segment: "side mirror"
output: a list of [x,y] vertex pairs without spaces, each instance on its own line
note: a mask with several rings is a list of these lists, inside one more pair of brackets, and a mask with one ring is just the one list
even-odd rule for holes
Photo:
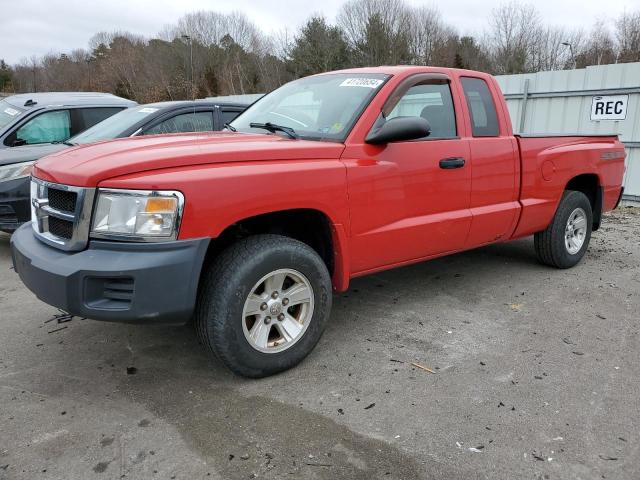
[[17,138],[11,143],[12,148],[13,147],[16,147],[26,145],[27,143],[27,141],[23,139]]
[[428,136],[430,132],[430,126],[427,120],[421,117],[395,117],[386,121],[379,126],[375,125],[365,139],[365,143],[376,144],[383,144],[396,141],[414,140]]

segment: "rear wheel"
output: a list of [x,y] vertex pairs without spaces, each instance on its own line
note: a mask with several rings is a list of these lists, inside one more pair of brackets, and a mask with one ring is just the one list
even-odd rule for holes
[[551,224],[543,231],[535,234],[534,241],[537,256],[542,263],[559,268],[569,268],[579,263],[586,252],[591,236],[593,221],[592,209],[588,198],[584,193],[577,191],[565,191]]
[[330,276],[325,264],[316,252],[305,244],[287,237],[272,235],[258,235],[241,240],[227,249],[205,270],[196,308],[195,322],[201,342],[210,349],[235,373],[249,377],[263,377],[294,367],[312,350],[319,339],[328,319],[332,302]]

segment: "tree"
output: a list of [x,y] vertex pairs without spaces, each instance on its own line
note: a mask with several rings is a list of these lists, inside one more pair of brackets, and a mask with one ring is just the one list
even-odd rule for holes
[[454,67],[488,72],[492,71],[491,61],[488,53],[484,47],[478,44],[472,36],[465,36],[458,38],[456,35],[456,40],[454,62]]
[[369,66],[401,64],[411,63],[411,56],[409,42],[409,34],[406,27],[409,23],[410,11],[403,0],[351,0],[344,4],[337,17],[338,24],[345,33],[348,43],[354,54],[356,65]]
[[349,49],[342,30],[337,26],[328,25],[324,17],[312,17],[307,22],[296,37],[288,54],[289,58],[287,63],[290,69],[296,77],[345,68],[349,65]]
[[414,7],[405,0],[347,0],[340,9],[334,25],[319,15],[311,17],[299,30],[269,36],[240,12],[199,11],[187,14],[163,28],[156,38],[147,38],[127,31],[98,32],[90,39],[88,48],[27,58],[12,67],[0,61],[0,90],[10,91],[93,90],[111,92],[142,102],[148,102],[230,94],[268,92],[294,78],[320,72],[356,66],[408,64],[463,68],[499,74],[534,72],[609,63],[640,61],[640,11],[625,12],[614,22],[598,21],[588,33],[544,23],[536,7],[512,1],[490,11],[486,29],[477,36],[461,36],[456,28],[446,23],[439,11],[432,7]]
[[4,59],[0,59],[0,92],[10,91],[12,86],[12,69],[5,63]]
[[598,21],[589,33],[588,39],[581,48],[577,49],[576,65],[579,69],[591,65],[610,64],[615,63],[617,58],[615,42],[610,30],[604,21]]
[[409,46],[412,63],[420,65],[436,65],[440,64],[445,56],[442,52],[447,47],[447,43],[452,36],[457,36],[454,29],[444,24],[440,12],[434,8],[424,7],[419,7],[412,10],[408,18],[409,20],[408,26]]
[[640,10],[631,13],[625,12],[615,21],[616,35],[619,50],[618,57],[619,62],[640,62]]
[[533,60],[537,46],[539,45],[542,34],[541,20],[538,12],[533,6],[515,2],[511,2],[493,9],[490,16],[486,42],[489,48],[495,72],[499,74],[513,74],[534,71]]

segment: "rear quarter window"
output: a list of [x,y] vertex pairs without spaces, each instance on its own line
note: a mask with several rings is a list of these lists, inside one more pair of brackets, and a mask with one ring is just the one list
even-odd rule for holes
[[478,78],[462,77],[461,82],[469,110],[471,114],[472,135],[475,137],[490,137],[499,136],[499,127],[497,114],[494,102],[488,86],[484,80]]

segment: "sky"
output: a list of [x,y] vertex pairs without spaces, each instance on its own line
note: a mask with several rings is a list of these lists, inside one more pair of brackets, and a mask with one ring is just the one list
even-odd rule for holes
[[[0,0],[0,58],[12,64],[32,55],[41,55],[51,52],[65,52],[77,48],[86,48],[89,40],[95,32],[123,30],[146,36],[155,36],[165,25],[173,23],[185,13],[200,10],[213,10],[223,12],[237,10],[243,12],[266,33],[276,33],[284,30],[295,31],[311,14],[322,13],[329,21],[333,21],[344,0],[118,0]],[[609,0],[605,2],[593,0],[538,0],[533,2],[546,23],[573,28],[588,29],[596,19],[614,19],[625,10],[630,11],[637,9],[637,0]],[[454,26],[463,34],[479,33],[484,29],[489,11],[504,2],[500,0],[448,0],[442,3],[431,0],[405,0],[410,5],[437,6],[446,22]]]

